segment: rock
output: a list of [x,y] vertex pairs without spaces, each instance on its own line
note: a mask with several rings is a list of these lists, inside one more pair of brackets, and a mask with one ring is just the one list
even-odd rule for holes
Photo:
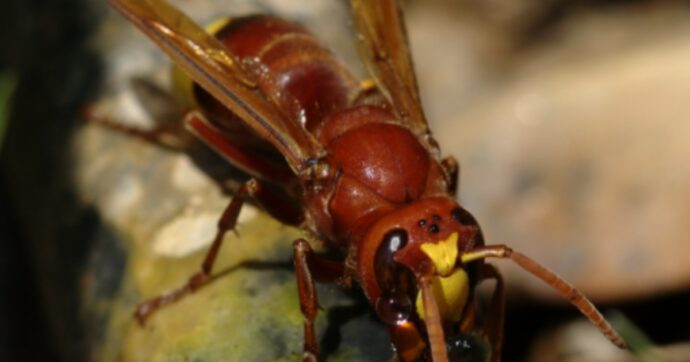
[[[94,345],[92,355],[95,360],[152,361],[196,360],[301,361],[303,317],[300,311],[292,262],[292,241],[304,234],[299,230],[283,226],[250,204],[245,205],[241,213],[237,233],[228,233],[218,257],[212,282],[192,294],[154,314],[142,328],[132,317],[135,305],[178,286],[198,270],[215,231],[216,224],[230,198],[185,155],[163,150],[147,143],[95,125],[87,125],[76,135],[73,145],[76,157],[74,177],[84,201],[98,209],[105,223],[113,228],[116,237],[126,256],[119,293],[108,307],[109,311],[104,338]],[[108,70],[102,96],[93,108],[98,115],[111,117],[128,124],[146,127],[158,116],[150,111],[152,101],[136,93],[133,78],[163,90],[167,87],[170,62],[126,20],[113,11],[108,11],[96,40],[108,62]],[[393,355],[385,327],[374,319],[361,293],[348,293],[334,286],[319,286],[319,301],[323,308],[316,323],[324,356],[335,361],[378,361],[388,359]],[[181,2],[197,20],[204,22],[220,14],[242,15],[266,11],[248,1],[233,7],[219,1],[192,5]],[[304,10],[311,14],[333,6],[323,2],[321,6],[283,9],[297,19]],[[343,22],[348,15],[338,6]],[[84,285],[86,289],[98,287],[92,282]]]
[[[668,5],[651,10],[584,11],[560,23],[547,38],[518,53],[488,44],[495,40],[492,29],[442,2],[411,2],[406,13],[423,98],[433,131],[445,152],[461,160],[461,202],[478,217],[489,242],[509,244],[557,271],[597,301],[620,301],[688,287],[690,279],[686,246],[688,165],[685,150],[689,49],[686,10]],[[194,294],[156,313],[143,328],[130,317],[135,304],[177,286],[197,269],[228,197],[186,157],[92,125],[76,127],[77,112],[86,95],[96,95],[95,82],[103,81],[96,110],[130,124],[149,127],[151,114],[133,90],[133,79],[143,79],[164,90],[167,86],[168,61],[147,38],[101,2],[93,2],[93,22],[100,21],[91,43],[104,62],[100,70],[93,53],[83,49],[83,37],[89,26],[58,22],[51,44],[34,59],[51,59],[50,68],[38,60],[19,82],[13,120],[3,149],[2,176],[13,218],[24,236],[50,341],[62,360],[300,360],[302,327],[291,263],[291,240],[301,235],[248,206],[237,235],[228,235],[219,257],[214,281]],[[382,361],[392,356],[385,328],[376,320],[360,294],[327,286],[318,288],[323,309],[316,324],[324,352],[334,360]],[[201,22],[221,15],[272,12],[304,23],[314,30],[362,75],[348,26],[348,11],[339,3],[328,0],[299,2],[237,0],[193,2],[174,1]],[[504,271],[509,289],[543,299],[554,296],[534,278],[507,266]]]
[[[454,25],[448,12],[436,18],[433,8],[424,18],[417,12],[411,18],[438,19],[434,28],[443,30],[433,43],[419,42],[418,72],[423,93],[442,151],[456,156],[461,163],[460,200],[477,217],[490,243],[506,243],[552,268],[596,301],[619,301],[682,289],[690,285],[690,267],[684,258],[690,252],[685,222],[690,216],[688,201],[690,178],[686,141],[690,132],[687,122],[690,75],[686,65],[690,50],[687,8],[663,6],[623,11],[582,11],[553,27],[543,43],[519,53],[504,53],[500,62],[490,62],[490,54],[463,57],[468,49],[440,44],[471,45],[481,36],[467,35],[467,25]],[[537,298],[555,298],[539,281],[505,262],[496,261],[505,273],[509,290],[526,292]],[[443,73],[445,85],[458,84],[457,102],[449,88],[436,90],[433,75]],[[413,23],[409,24],[412,37],[434,38],[421,27],[418,35]],[[433,47],[443,47],[443,55],[430,53]]]

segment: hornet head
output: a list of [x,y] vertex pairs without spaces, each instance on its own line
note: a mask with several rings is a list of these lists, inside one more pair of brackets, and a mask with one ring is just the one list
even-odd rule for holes
[[461,252],[483,245],[481,232],[475,218],[451,199],[438,197],[421,200],[388,214],[375,223],[366,234],[359,249],[358,261],[364,287],[380,318],[389,325],[425,320],[426,315],[420,282],[424,277],[431,282],[431,294],[436,303],[442,322],[456,322],[460,320],[471,289],[470,272],[460,261]]

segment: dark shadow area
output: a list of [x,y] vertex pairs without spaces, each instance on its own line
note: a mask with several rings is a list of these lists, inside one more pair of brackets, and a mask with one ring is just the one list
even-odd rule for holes
[[627,303],[620,306],[621,312],[635,324],[639,328],[644,331],[653,342],[660,345],[675,343],[690,340],[690,307],[690,291],[683,291],[641,300],[631,303]]
[[[12,215],[7,208],[5,202],[0,202],[0,360],[13,361],[29,360],[34,361],[48,361],[57,360],[57,354],[49,338],[45,318],[38,292],[34,282],[36,280],[33,269],[28,262],[29,258],[25,249],[26,241],[20,234]],[[0,200],[8,200],[3,192],[4,188],[0,188]]]
[[[660,346],[690,340],[690,311],[687,306],[690,301],[690,292],[685,291],[616,305],[610,307],[604,304],[597,305],[606,317],[611,309],[619,311],[650,338],[653,343]],[[505,334],[505,342],[503,354],[505,360],[527,360],[529,350],[536,338],[543,335],[546,331],[550,330],[582,316],[576,310],[568,305],[556,306],[535,302],[522,301],[517,305],[509,305],[506,313]],[[670,321],[668,316],[674,316]]]
[[[118,288],[124,257],[118,246],[95,232],[102,229],[97,213],[77,198],[71,176],[71,136],[79,125],[78,110],[87,99],[95,95],[101,72],[100,59],[85,45],[99,17],[84,0],[8,0],[3,3],[0,17],[0,70],[16,73],[18,81],[11,100],[8,126],[0,156],[0,222],[2,226],[2,266],[0,302],[4,306],[0,314],[7,323],[2,323],[0,360],[23,361],[88,361],[91,342],[102,336],[103,320],[83,305],[96,293],[107,294]],[[100,271],[88,271],[98,254],[93,252],[94,245],[108,249],[108,257],[94,262],[101,264],[106,260],[116,272],[104,280]],[[87,288],[98,284],[97,290]]]
[[343,339],[342,330],[345,325],[355,319],[371,313],[371,309],[368,303],[360,291],[357,296],[353,296],[354,304],[333,307],[328,310],[327,317],[328,322],[327,327],[320,341],[321,352],[324,359],[328,359],[331,355],[337,351],[340,346]]

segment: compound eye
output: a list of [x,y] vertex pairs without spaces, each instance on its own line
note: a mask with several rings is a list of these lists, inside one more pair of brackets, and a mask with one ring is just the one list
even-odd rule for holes
[[399,269],[400,265],[394,261],[394,254],[399,250],[406,246],[408,239],[408,233],[403,229],[398,228],[390,231],[384,235],[381,245],[378,248],[375,258],[375,272],[378,278],[379,286],[383,289],[395,284],[394,277],[395,271]]
[[460,244],[465,246],[469,248],[475,245],[484,245],[484,241],[483,236],[479,227],[478,223],[472,214],[471,214],[466,210],[460,207],[456,207],[458,208],[453,209],[450,214],[451,218],[460,224],[462,228],[472,228],[476,230],[472,237],[469,239],[464,241],[460,240]]
[[376,311],[381,320],[390,325],[395,325],[408,319],[412,313],[412,302],[409,294],[413,284],[414,278],[410,271],[405,267],[394,260],[394,254],[398,251],[406,246],[408,242],[408,233],[403,229],[398,228],[391,230],[384,235],[382,242],[377,251],[375,258],[375,271],[379,287],[381,290],[381,295],[376,302]]
[[477,222],[473,215],[472,215],[466,210],[460,207],[457,207],[451,211],[451,218],[458,222],[462,225],[467,226],[472,226],[477,225]]
[[392,254],[406,246],[408,240],[408,236],[407,232],[403,229],[393,229],[387,233],[384,237],[383,244],[381,245],[382,249],[385,249],[388,253]]

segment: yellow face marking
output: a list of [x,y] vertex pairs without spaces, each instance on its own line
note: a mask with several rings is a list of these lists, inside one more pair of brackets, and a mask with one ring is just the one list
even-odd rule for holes
[[[434,277],[432,281],[432,292],[440,313],[442,320],[456,322],[460,320],[469,294],[469,279],[467,273],[462,269],[456,269],[447,277]],[[416,298],[416,306],[417,312],[421,319],[424,319],[424,307],[421,289]]]
[[[443,320],[456,322],[460,320],[465,305],[469,294],[469,279],[467,274],[463,269],[455,268],[458,256],[457,242],[458,238],[458,233],[454,231],[446,240],[442,240],[436,243],[423,243],[419,248],[431,259],[439,276],[435,276],[432,281],[432,292],[438,306],[439,312]],[[420,318],[424,319],[424,309],[421,291],[417,294],[416,305],[417,311]]]
[[448,238],[437,243],[423,243],[420,248],[432,261],[436,268],[437,273],[443,276],[448,276],[453,270],[457,261],[458,252],[457,247],[458,233],[454,231]]

